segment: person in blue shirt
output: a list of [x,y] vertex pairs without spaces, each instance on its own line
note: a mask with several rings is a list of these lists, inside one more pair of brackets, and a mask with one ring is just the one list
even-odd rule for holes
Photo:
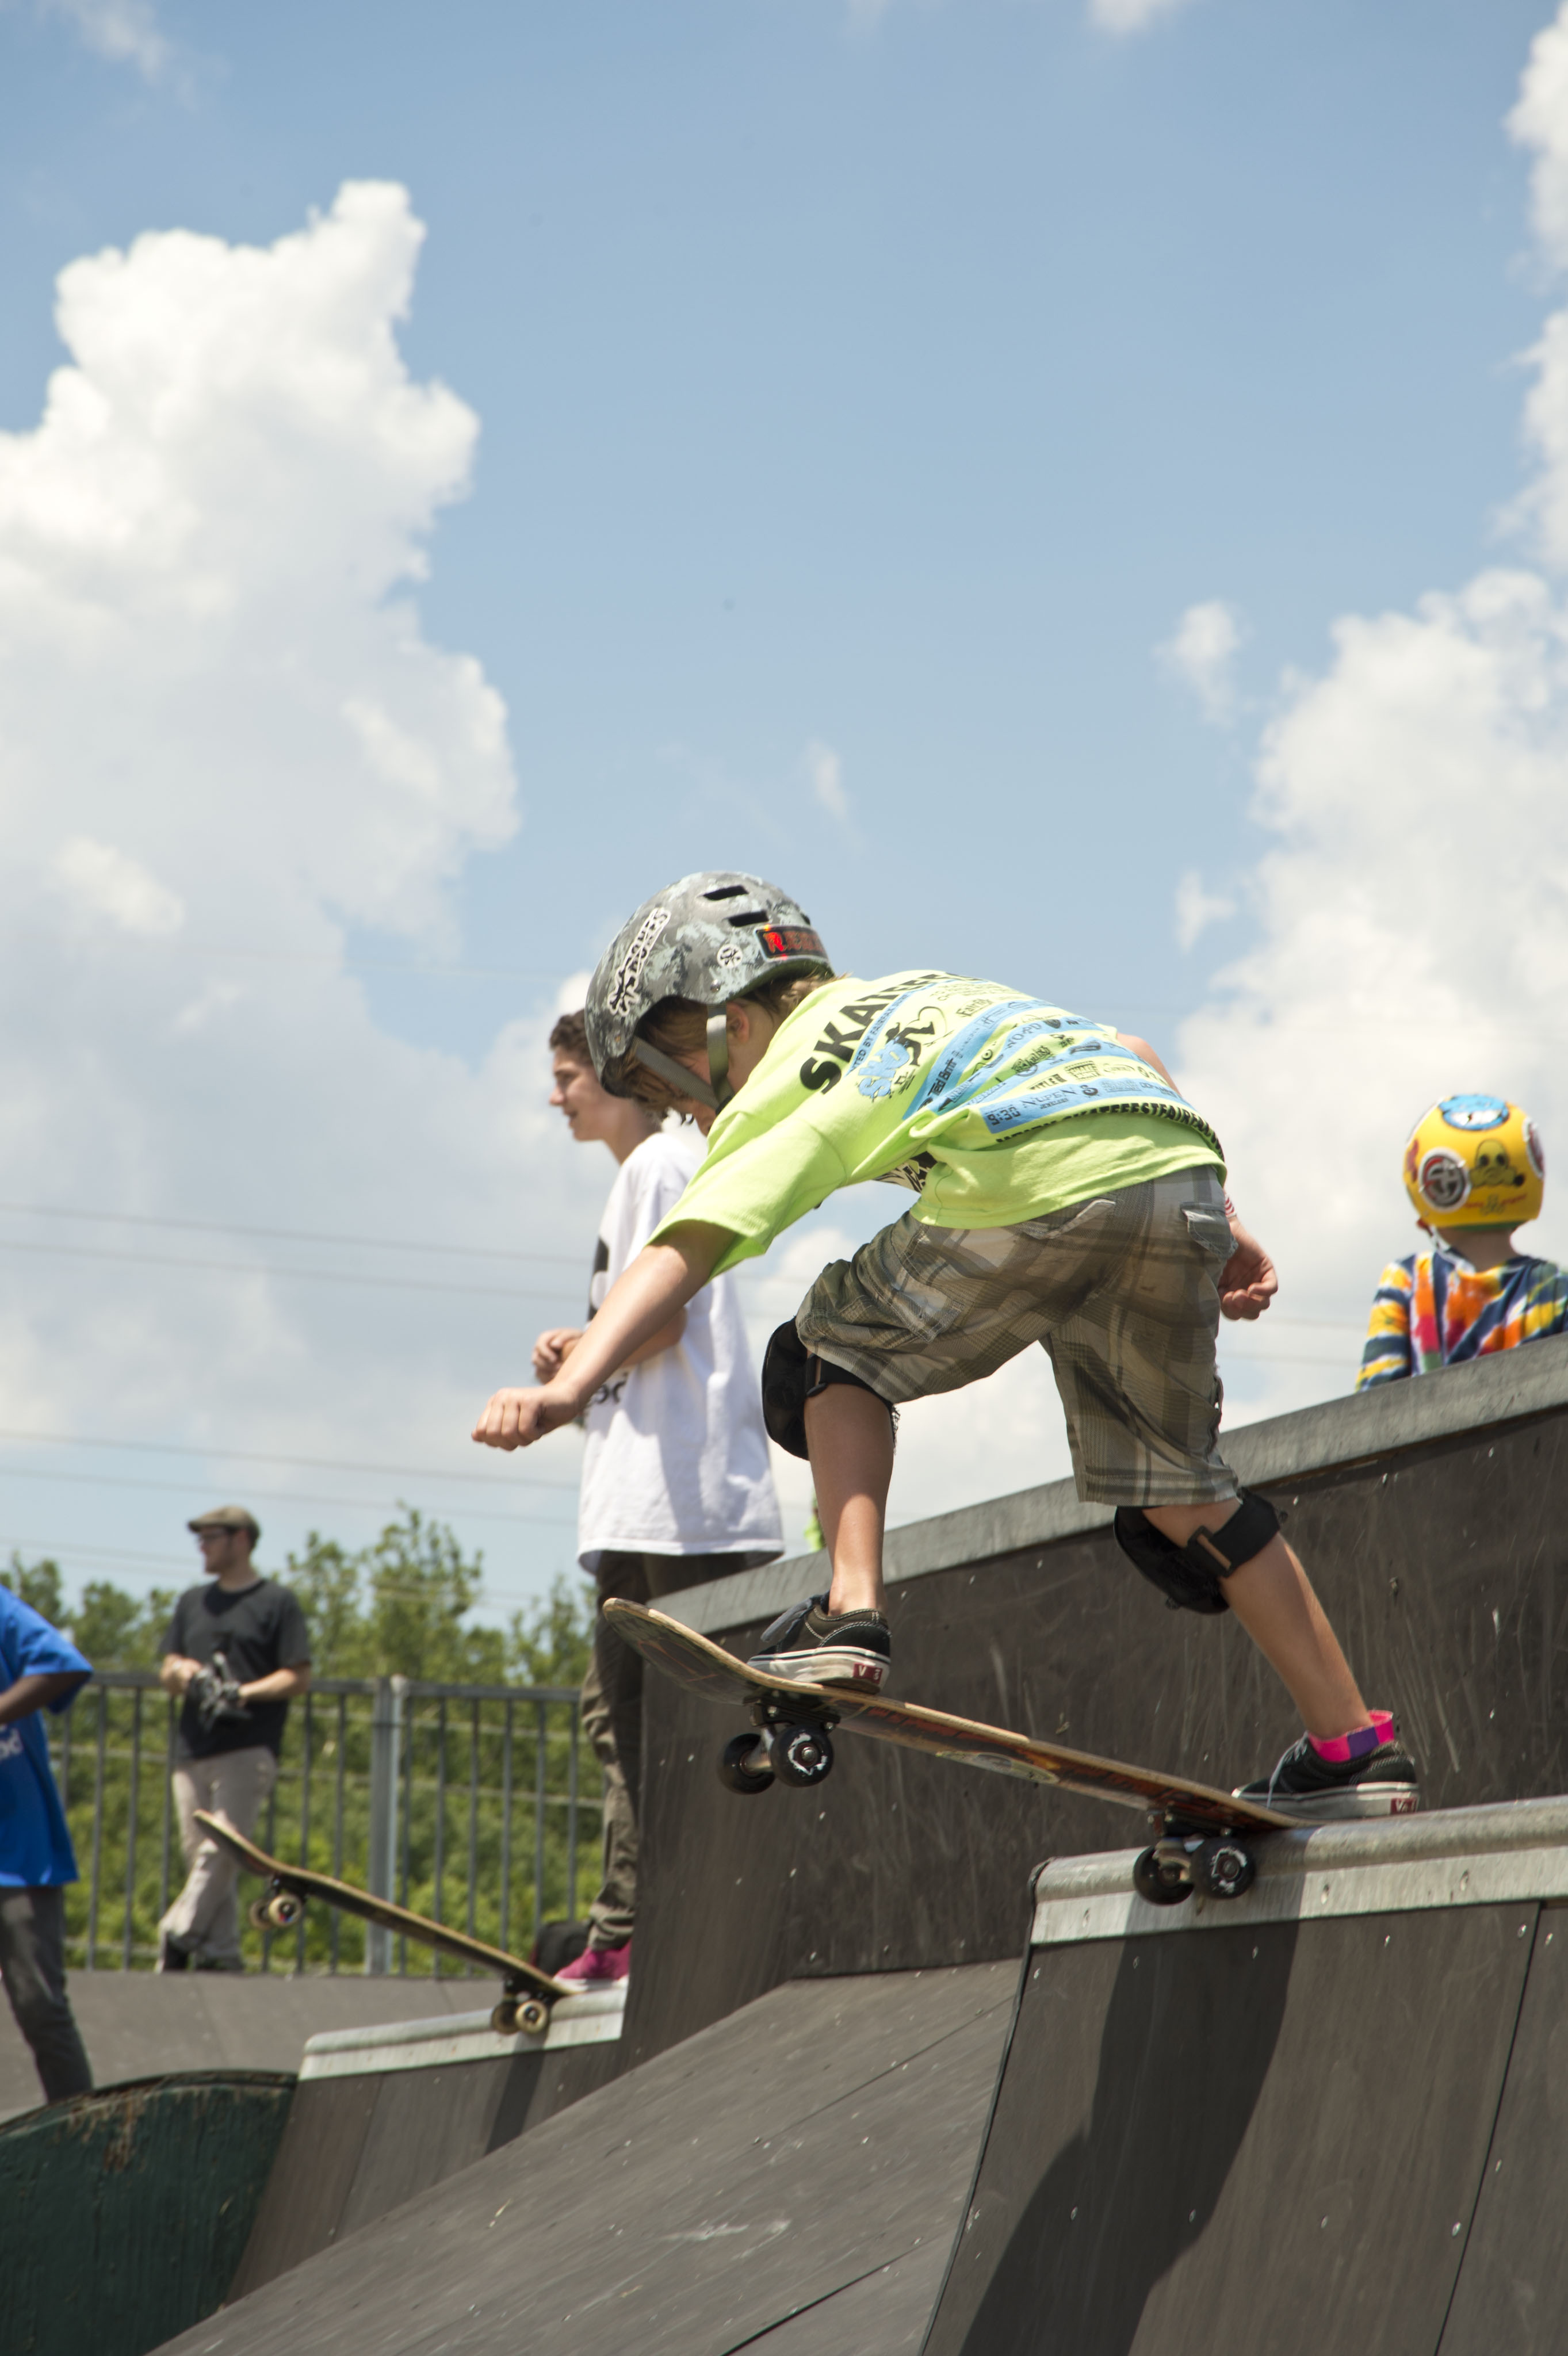
[[92,2090],[91,2072],[68,1998],[65,1977],[64,1887],[78,1879],[77,1862],[50,1765],[41,1710],[64,1710],[92,1670],[90,1664],[65,1635],[0,1582],[0,1972],[18,2026],[32,2050],[47,2102]]

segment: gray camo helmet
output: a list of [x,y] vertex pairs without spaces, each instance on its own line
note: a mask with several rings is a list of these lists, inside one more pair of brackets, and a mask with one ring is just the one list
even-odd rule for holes
[[[612,1093],[626,1094],[606,1072],[629,1051],[650,1070],[682,1093],[719,1108],[730,1097],[725,1004],[766,982],[802,972],[832,972],[831,961],[809,918],[791,897],[760,878],[733,871],[706,871],[683,877],[646,901],[620,929],[596,967],[587,991],[584,1021],[596,1074]],[[644,1040],[636,1038],[637,1026],[660,1002],[673,996],[694,1001],[709,1009],[708,1041],[711,1087]]]

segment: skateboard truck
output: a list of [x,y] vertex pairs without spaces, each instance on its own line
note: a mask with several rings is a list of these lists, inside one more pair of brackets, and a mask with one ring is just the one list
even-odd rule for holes
[[252,1902],[248,1910],[251,1925],[259,1932],[285,1932],[297,1924],[305,1911],[305,1894],[283,1879],[275,1876],[269,1880],[265,1896]]
[[755,1732],[736,1737],[725,1744],[718,1761],[719,1780],[729,1791],[744,1795],[757,1795],[769,1789],[776,1780],[795,1788],[809,1788],[822,1783],[832,1770],[834,1757],[830,1730],[838,1724],[838,1715],[830,1708],[785,1695],[773,1693],[758,1696],[747,1705]]
[[490,2017],[490,2027],[499,2036],[517,2034],[536,2035],[542,2033],[549,2024],[551,2008],[540,1997],[527,1993],[526,1984],[514,1975],[509,1976],[503,1985],[503,1994],[493,2008]]
[[1240,1897],[1254,1882],[1257,1864],[1245,1842],[1234,1834],[1218,1835],[1181,1824],[1180,1818],[1165,1811],[1150,1811],[1149,1825],[1156,1838],[1136,1858],[1132,1874],[1136,1893],[1150,1904],[1165,1907],[1182,1904],[1197,1890],[1219,1901]]

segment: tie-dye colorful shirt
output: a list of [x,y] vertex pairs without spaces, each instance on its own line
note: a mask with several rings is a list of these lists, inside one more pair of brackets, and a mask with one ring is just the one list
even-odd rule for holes
[[1568,1274],[1551,1262],[1518,1255],[1493,1269],[1479,1273],[1456,1253],[1441,1244],[1386,1267],[1375,1297],[1356,1389],[1471,1360],[1568,1330]]

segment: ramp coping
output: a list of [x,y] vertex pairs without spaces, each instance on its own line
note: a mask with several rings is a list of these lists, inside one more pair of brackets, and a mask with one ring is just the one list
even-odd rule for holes
[[1048,1862],[1036,1876],[1032,1944],[1037,1946],[1384,1912],[1405,1912],[1466,1905],[1568,1901],[1568,1795],[1326,1826],[1267,1836],[1253,1849],[1258,1875],[1251,1890],[1236,1900],[1214,1900],[1197,1892],[1177,1907],[1153,1907],[1132,1889],[1133,1848]]
[[511,2058],[522,2053],[555,2051],[619,2040],[628,1980],[585,1991],[555,2005],[544,2032],[499,2036],[491,2029],[489,2009],[319,2033],[307,2040],[299,2072],[300,2083]]
[[[1284,1414],[1223,1429],[1224,1457],[1243,1484],[1278,1488],[1321,1472],[1383,1457],[1396,1469],[1400,1455],[1446,1438],[1526,1419],[1568,1404],[1568,1338],[1565,1334],[1408,1380],[1389,1383]],[[985,1561],[1107,1526],[1113,1516],[1111,1505],[1080,1501],[1069,1478],[988,1500],[891,1530],[886,1543],[885,1573],[890,1584]],[[668,1614],[709,1635],[769,1619],[788,1605],[827,1583],[826,1556],[808,1553],[683,1590],[660,1601]],[[1347,1352],[1346,1381],[1354,1377],[1359,1346]]]

